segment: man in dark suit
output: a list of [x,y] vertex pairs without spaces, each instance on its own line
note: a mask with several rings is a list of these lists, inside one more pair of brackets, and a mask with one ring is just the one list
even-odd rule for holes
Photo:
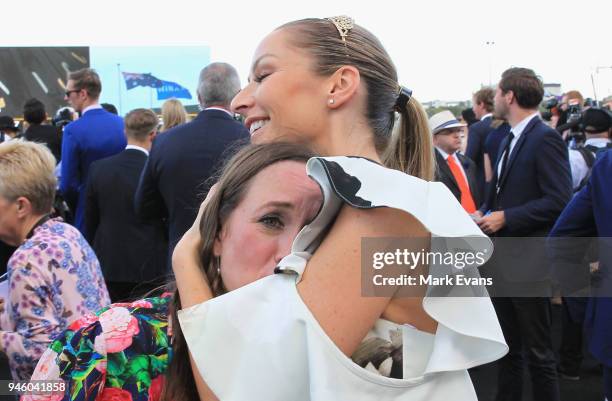
[[112,301],[116,302],[143,295],[161,284],[166,274],[166,264],[167,244],[165,228],[161,219],[145,224],[137,218],[134,209],[134,197],[142,170],[146,162],[151,145],[156,133],[158,122],[156,115],[149,109],[135,109],[125,116],[125,132],[128,144],[123,152],[91,163],[86,193],[86,202],[84,219],[85,237],[92,245],[101,265],[104,276]]
[[[571,179],[567,148],[559,134],[541,121],[537,110],[543,96],[543,84],[531,69],[511,68],[503,73],[495,95],[495,114],[509,122],[512,131],[501,144],[500,153],[487,199],[476,216],[479,225],[485,233],[498,237],[545,237],[572,195]],[[551,310],[549,298],[543,297],[516,297],[514,292],[504,294],[508,298],[494,298],[493,302],[510,351],[500,362],[497,400],[520,400],[522,395],[522,353],[524,348],[531,374],[534,397],[537,401],[559,400],[559,388],[551,336]],[[539,242],[534,238],[522,240],[520,248],[508,243],[509,239],[496,240],[494,258],[496,253],[502,255],[494,264],[504,279],[515,282],[519,271],[531,274],[511,291],[544,282],[546,277],[537,271],[544,258],[535,256],[543,247],[534,246]],[[494,281],[494,295],[497,286]]]
[[59,189],[64,198],[75,214],[75,226],[83,233],[83,221],[85,202],[85,189],[90,166],[93,161],[116,154],[125,149],[126,139],[123,130],[123,122],[122,118],[106,111],[99,105],[98,101],[102,88],[100,78],[94,70],[86,68],[69,73],[66,87],[65,98],[72,107],[82,115],[79,119],[67,125],[64,129],[62,145],[62,152],[61,175]]
[[[583,257],[588,247],[582,247],[582,252],[566,252],[567,244],[582,243],[573,238],[569,241],[564,241],[562,237],[598,237],[599,267],[599,281],[592,297],[588,302],[585,325],[589,334],[589,351],[603,364],[604,376],[604,395],[608,400],[612,400],[612,284],[609,273],[612,266],[612,150],[608,150],[600,156],[594,166],[590,177],[585,187],[572,199],[559,218],[550,233],[552,247],[554,252],[554,245],[561,246],[557,251],[563,255],[564,262],[572,262],[584,268]],[[563,283],[571,284],[570,280],[575,280],[577,276],[584,276],[579,273],[574,276],[571,270],[569,277],[566,272],[560,272],[567,278]]]
[[40,100],[33,98],[25,103],[23,111],[24,120],[28,123],[28,127],[24,134],[26,140],[45,144],[50,150],[59,164],[61,156],[62,131],[57,127],[49,125],[42,125],[47,118],[47,116],[44,105]]
[[475,213],[480,198],[477,191],[476,170],[475,163],[458,152],[461,146],[461,128],[466,126],[466,124],[459,122],[450,111],[442,111],[432,116],[429,120],[430,129],[433,135],[433,143],[435,147],[437,166],[435,179],[445,184],[450,190],[468,213]]
[[479,121],[471,125],[468,130],[468,140],[466,150],[466,156],[473,160],[476,166],[477,187],[474,192],[478,192],[479,199],[484,199],[485,179],[484,154],[485,152],[485,142],[489,133],[494,129],[492,126],[492,115],[494,104],[494,97],[495,93],[492,88],[485,87],[474,93],[472,101],[474,106],[472,108]]
[[239,122],[234,120],[229,106],[232,99],[240,89],[240,82],[236,71],[231,65],[224,63],[213,63],[204,68],[200,74],[198,89],[198,99],[203,110],[191,122],[180,125],[165,132],[155,139],[150,156],[142,174],[136,196],[136,207],[138,215],[147,220],[156,219],[167,216],[169,225],[169,261],[175,245],[194,221],[205,192],[205,181],[210,178],[222,159],[237,142],[248,142],[250,132]]

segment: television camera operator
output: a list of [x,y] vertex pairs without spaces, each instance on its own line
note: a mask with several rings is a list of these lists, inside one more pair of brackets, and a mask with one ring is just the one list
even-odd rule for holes
[[612,113],[604,108],[590,107],[581,112],[576,122],[571,129],[578,131],[585,140],[574,148],[570,148],[569,155],[572,177],[572,181],[574,192],[578,191],[585,186],[590,174],[591,169],[598,155],[608,149],[612,148],[611,134],[612,132]]

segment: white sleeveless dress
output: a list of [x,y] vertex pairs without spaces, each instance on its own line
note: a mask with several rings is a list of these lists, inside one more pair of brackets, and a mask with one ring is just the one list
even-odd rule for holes
[[[354,157],[312,158],[307,165],[308,174],[320,184],[324,197],[323,206],[314,221],[303,229],[293,243],[292,253],[281,261],[277,270],[285,274],[275,274],[198,305],[179,311],[180,324],[196,364],[206,383],[222,401],[308,401],[350,400],[465,401],[477,399],[467,369],[499,359],[508,350],[495,313],[485,288],[472,286],[455,287],[443,297],[426,296],[423,301],[424,310],[439,323],[435,335],[419,331],[407,325],[398,325],[382,320],[378,321],[368,337],[383,337],[391,331],[401,338],[403,379],[389,378],[359,366],[341,352],[325,333],[299,296],[296,286],[312,254],[317,248],[343,203],[359,208],[390,207],[406,211],[419,220],[431,233],[432,237],[461,238],[461,249],[477,250],[485,245],[491,255],[492,245],[464,211],[449,190],[441,183],[428,182],[381,166],[366,159]],[[452,251],[454,246],[445,240],[437,242],[438,251]]]

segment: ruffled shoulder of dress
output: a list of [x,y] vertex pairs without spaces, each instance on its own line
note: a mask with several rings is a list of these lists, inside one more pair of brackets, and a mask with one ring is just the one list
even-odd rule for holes
[[444,184],[437,182],[429,182],[383,166],[366,158],[340,156],[342,157],[319,157],[310,159],[307,165],[308,174],[323,187],[328,186],[330,190],[344,202],[354,207],[361,208],[391,207],[403,210],[411,214],[420,221],[434,235],[444,237],[471,236],[486,237],[463,209],[460,204]]
[[[314,252],[325,236],[343,204],[362,209],[385,207],[401,210],[417,218],[439,243],[455,238],[459,239],[462,248],[485,253],[483,264],[492,254],[492,242],[478,227],[445,185],[437,182],[429,182],[383,166],[365,158],[364,157],[318,157],[310,159],[307,164],[307,174],[318,183],[323,195],[323,203],[317,215],[312,222],[303,228],[294,241],[290,258],[295,259],[296,255],[303,259]],[[449,248],[459,249],[456,243],[443,245]],[[278,269],[282,271],[285,263],[281,263]],[[302,262],[301,267],[306,265]]]

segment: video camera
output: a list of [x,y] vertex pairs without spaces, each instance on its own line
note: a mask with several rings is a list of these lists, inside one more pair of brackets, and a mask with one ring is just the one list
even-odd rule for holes
[[556,97],[552,97],[550,98],[544,102],[543,106],[545,110],[541,114],[542,119],[546,121],[551,121],[552,117],[555,115],[559,115],[559,111],[558,109],[559,105],[559,101]]
[[69,107],[60,108],[52,119],[52,125],[62,128],[73,121],[73,110]]
[[568,106],[565,112],[566,118],[565,123],[556,127],[557,131],[562,134],[569,129],[569,133],[566,138],[566,141],[576,143],[574,144],[579,144],[585,141],[585,136],[583,132],[580,128],[580,124],[583,108],[578,99],[573,99],[568,102]]

